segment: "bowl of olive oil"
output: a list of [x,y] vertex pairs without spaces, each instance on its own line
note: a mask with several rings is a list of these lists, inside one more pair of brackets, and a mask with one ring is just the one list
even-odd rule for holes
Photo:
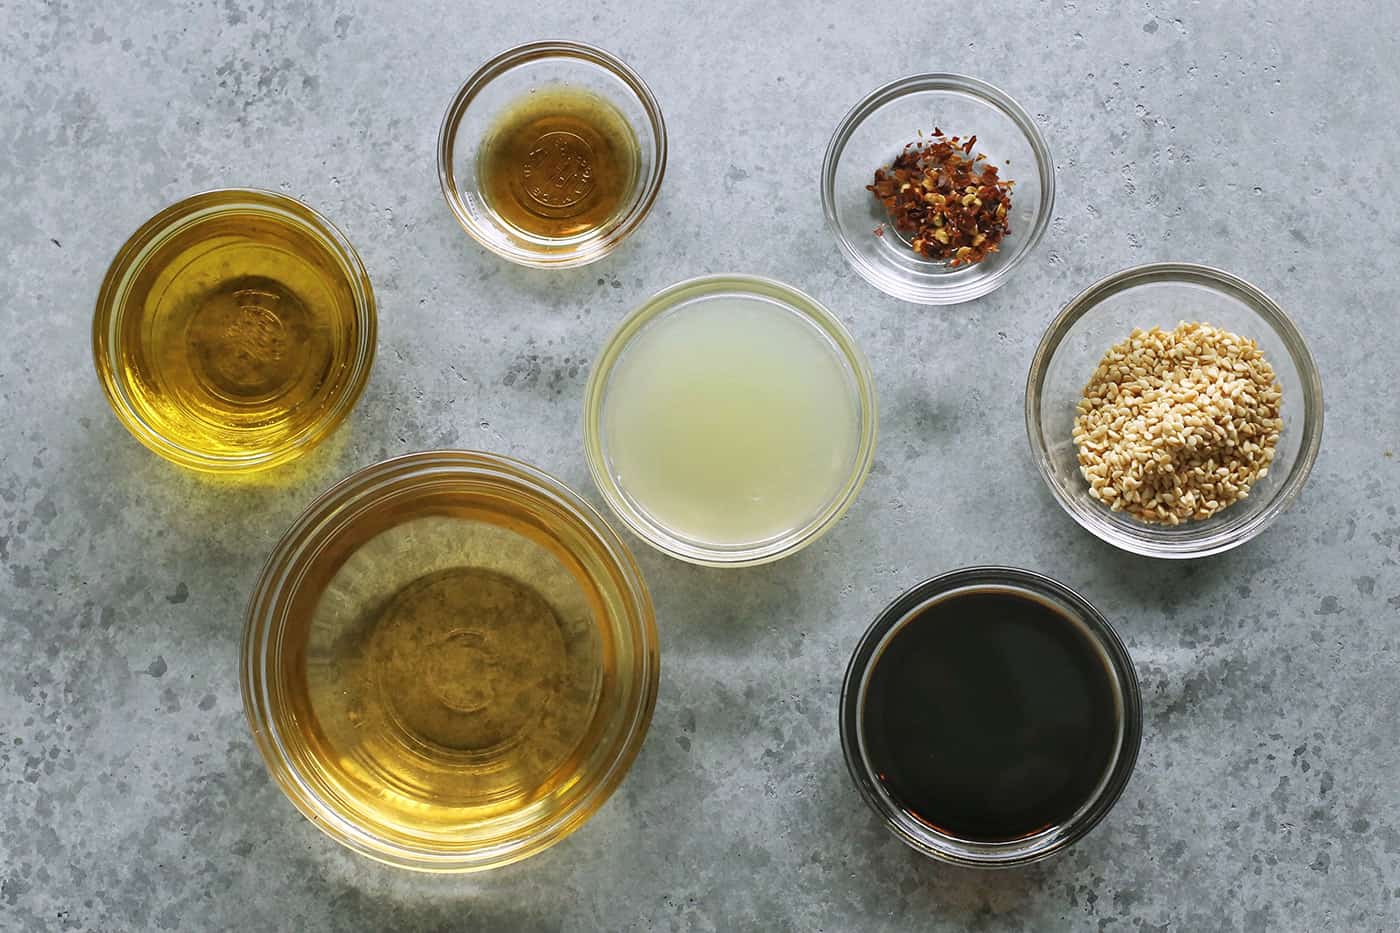
[[466,872],[494,868],[535,854],[578,829],[618,787],[646,736],[658,688],[659,652],[651,599],[630,552],[596,512],[562,483],[517,460],[471,451],[434,451],[400,457],[360,470],[313,502],[274,549],[250,601],[242,646],[242,697],[252,733],[274,779],[311,823],[350,849],[391,865],[430,872]]
[[666,164],[666,131],[659,106],[648,86],[632,68],[606,51],[580,43],[554,41],[533,43],[508,50],[487,62],[462,85],[445,115],[439,138],[438,169],[444,197],[462,227],[482,246],[511,261],[538,268],[566,268],[587,264],[605,256],[643,222],[658,192]]
[[302,203],[278,193],[251,189],[224,189],[197,194],[163,210],[138,229],[119,251],[101,286],[93,321],[94,358],[100,382],[118,419],[143,444],[176,464],[207,472],[244,474],[292,461],[330,434],[347,416],[366,383],[375,353],[376,311],[370,281],[354,248],[328,220]]

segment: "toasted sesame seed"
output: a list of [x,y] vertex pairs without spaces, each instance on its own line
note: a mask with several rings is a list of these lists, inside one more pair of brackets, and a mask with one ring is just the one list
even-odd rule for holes
[[1089,484],[1092,497],[1145,522],[1176,525],[1181,522],[1208,518],[1249,494],[1250,486],[1267,475],[1283,425],[1280,415],[1282,391],[1273,370],[1255,342],[1204,323],[1181,323],[1173,331],[1137,330],[1106,352],[1077,405],[1073,431],[1081,471]]

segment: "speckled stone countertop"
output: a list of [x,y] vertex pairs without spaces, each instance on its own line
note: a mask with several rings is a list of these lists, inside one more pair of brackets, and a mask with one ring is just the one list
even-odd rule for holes
[[[1400,926],[1400,336],[1400,213],[1389,176],[1400,161],[1398,5],[1058,0],[956,5],[724,3],[385,4],[169,0],[0,3],[0,577],[0,930],[1079,930],[1393,930]],[[882,400],[879,460],[855,508],[820,543],[778,564],[732,573],[689,567],[633,542],[657,603],[664,667],[652,731],[625,785],[583,829],[543,855],[487,875],[430,878],[387,868],[345,852],[301,818],[267,777],[240,710],[237,656],[245,600],[267,551],[304,505],[336,479],[383,456],[447,445],[515,454],[556,474],[601,506],[581,456],[580,402],[589,364],[608,332],[639,299],[680,278],[722,270],[768,274],[810,290],[846,322],[871,359]],[[926,862],[887,834],[859,800],[841,761],[835,710],[845,660],[872,615],[911,583],[954,567],[987,561],[1036,568],[1077,587],[1118,625],[1142,677],[1147,723],[1138,769],[1117,809],[1072,852],[1023,871],[973,874]],[[1209,262],[1254,280],[1294,315],[1321,367],[1328,405],[1322,455],[1300,502],[1250,545],[1199,563],[1154,563],[1100,545],[1059,510],[1033,470],[1022,425],[1023,376],[1044,325],[1082,287],[1117,268],[1161,258]],[[228,184],[288,191],[329,215],[360,249],[380,299],[379,356],[367,392],[345,427],[303,462],[250,483],[211,482],[166,464],[133,441],[110,414],[92,371],[88,336],[96,288],[117,246],[151,213],[186,194]],[[816,181],[827,137],[848,107],[880,82],[929,69],[969,72],[1002,85],[1037,116],[1058,163],[1059,198],[1046,240],[1005,288],[968,306],[926,309],[886,299],[848,270],[822,223]],[[638,68],[663,104],[672,144],[667,178],[653,216],[618,253],[586,269],[545,275],[504,264],[469,241],[443,204],[433,166],[438,122],[457,85],[487,56],[518,42],[557,35],[602,44]]]

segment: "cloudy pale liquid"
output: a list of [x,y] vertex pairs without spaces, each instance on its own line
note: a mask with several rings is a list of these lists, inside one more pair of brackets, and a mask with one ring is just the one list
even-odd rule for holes
[[806,526],[823,511],[849,480],[857,453],[860,421],[854,379],[840,352],[825,332],[792,310],[756,297],[722,296],[680,308],[643,326],[614,367],[603,406],[603,439],[616,481],[649,516],[678,536],[710,545],[749,544],[776,538]]

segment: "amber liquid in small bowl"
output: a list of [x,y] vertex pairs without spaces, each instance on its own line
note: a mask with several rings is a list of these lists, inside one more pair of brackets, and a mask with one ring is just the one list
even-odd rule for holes
[[599,96],[582,89],[559,86],[536,89],[504,112],[482,143],[478,158],[484,198],[500,219],[529,237],[566,238],[586,235],[608,223],[629,200],[639,177],[639,149],[636,135],[617,108]]

